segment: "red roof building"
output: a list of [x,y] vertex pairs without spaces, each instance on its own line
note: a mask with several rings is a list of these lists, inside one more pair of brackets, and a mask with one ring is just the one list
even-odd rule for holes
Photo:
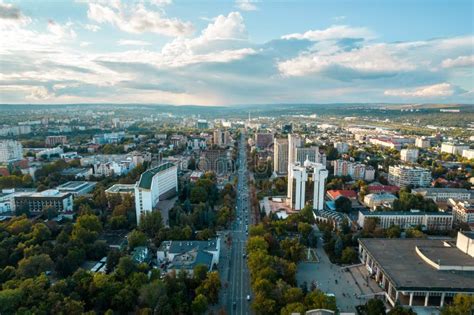
[[326,193],[327,197],[332,200],[334,200],[334,201],[340,197],[345,197],[349,199],[357,199],[357,195],[356,191],[352,190],[328,190]]

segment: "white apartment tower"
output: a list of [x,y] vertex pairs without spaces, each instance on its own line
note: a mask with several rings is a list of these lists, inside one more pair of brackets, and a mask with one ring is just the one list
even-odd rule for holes
[[0,162],[7,162],[17,160],[21,160],[23,157],[23,148],[20,142],[12,140],[4,140],[0,141]]
[[416,187],[428,187],[431,183],[432,178],[430,170],[418,167],[413,167],[401,165],[391,166],[389,168],[388,180],[389,184],[394,185],[400,187],[405,187],[409,186]]
[[400,153],[401,160],[405,162],[414,163],[416,163],[418,159],[419,153],[419,149],[409,148],[407,149],[402,149]]
[[289,169],[288,192],[290,196],[290,203],[293,210],[301,210],[305,204],[305,200],[306,182],[308,179],[308,175],[306,171],[306,168],[292,163]]
[[290,186],[292,186],[292,168],[294,164],[296,161],[296,148],[301,147],[302,141],[301,137],[298,135],[293,134],[289,134],[288,137],[288,188],[287,197],[291,199],[291,194],[292,189],[290,189]]

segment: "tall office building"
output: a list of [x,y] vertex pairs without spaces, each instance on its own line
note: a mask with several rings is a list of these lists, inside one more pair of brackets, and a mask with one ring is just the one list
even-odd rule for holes
[[255,136],[255,143],[257,148],[260,149],[266,149],[270,147],[274,140],[274,135],[271,133],[256,133]]
[[276,139],[275,137],[274,142],[274,162],[273,166],[274,168],[274,172],[278,174],[287,174],[288,172],[288,139]]
[[313,147],[308,147],[296,148],[296,162],[298,162],[302,165],[307,160],[314,163],[320,163],[324,165],[326,164],[326,157],[324,153],[322,155],[319,151],[319,147],[315,146],[311,146]]
[[23,148],[20,142],[12,140],[4,140],[0,141],[0,162],[7,162],[11,161],[20,160],[23,158]]
[[325,182],[328,176],[328,172],[326,169],[324,164],[312,162],[306,160],[304,164],[305,168],[308,170],[311,175],[311,179],[314,183],[313,196],[313,210],[323,210],[324,208],[325,184]]

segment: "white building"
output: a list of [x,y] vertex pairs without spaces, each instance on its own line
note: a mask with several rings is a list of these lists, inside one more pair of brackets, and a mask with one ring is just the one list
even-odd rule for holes
[[305,207],[306,199],[306,183],[309,179],[313,181],[314,185],[313,192],[313,209],[318,210],[323,210],[324,205],[325,185],[325,181],[328,176],[328,172],[323,164],[311,162],[307,159],[302,167],[299,163],[291,165],[288,181],[289,200],[292,210],[300,210]]
[[451,199],[449,202],[452,206],[452,214],[453,212],[455,222],[468,224],[470,227],[474,227],[474,204],[467,201],[461,201],[457,202]]
[[389,168],[388,181],[390,185],[394,185],[400,187],[406,187],[410,185],[413,187],[426,187],[430,185],[432,180],[431,176],[431,172],[427,169],[416,167],[407,166],[401,165],[396,166],[390,166]]
[[461,188],[418,188],[412,190],[412,194],[419,194],[426,198],[431,199],[436,202],[440,202],[447,201],[448,199],[461,200],[469,200],[474,197],[474,193],[470,190]]
[[4,140],[0,141],[0,162],[7,162],[11,161],[20,160],[23,158],[23,148],[20,142],[12,140]]
[[[352,162],[345,160],[340,159],[334,161],[334,176],[349,176],[355,180],[362,179],[366,179],[366,165],[356,162]],[[375,171],[372,167],[369,176],[368,175],[369,180],[373,180],[375,175]]]
[[52,148],[48,148],[40,151],[36,153],[36,158],[41,158],[45,157],[49,159],[52,155],[57,155],[59,156],[64,153],[63,148],[59,147]]
[[429,148],[431,145],[431,143],[429,139],[425,137],[417,137],[415,141],[415,146],[419,148],[426,149],[424,148]]
[[365,170],[365,176],[364,180],[370,182],[375,180],[375,168],[371,166],[367,166]]
[[416,210],[410,211],[375,211],[371,212],[367,211],[359,211],[359,214],[357,222],[360,227],[363,228],[367,219],[372,218],[378,219],[377,226],[381,228],[386,229],[394,225],[404,229],[412,227],[421,226],[425,230],[433,230],[444,231],[452,229],[453,220],[453,216],[454,215],[442,212],[423,212]]
[[441,152],[447,153],[455,155],[461,155],[463,152],[463,150],[468,150],[469,148],[469,146],[460,144],[456,144],[447,142],[448,143],[442,143],[441,146]]
[[164,199],[168,196],[175,194],[178,190],[177,166],[172,163],[164,163],[157,167],[146,171],[141,175],[140,179],[135,186],[135,199],[137,223],[138,224],[143,213],[153,211],[160,199]]
[[369,194],[365,196],[363,201],[365,205],[371,209],[375,209],[379,206],[384,206],[391,207],[393,203],[397,198],[392,194],[383,192],[384,193],[377,193]]
[[474,149],[466,149],[462,151],[462,157],[469,159],[474,159]]
[[417,149],[410,148],[408,149],[402,149],[400,153],[401,160],[405,162],[414,163],[416,163],[418,159],[419,154],[419,150]]

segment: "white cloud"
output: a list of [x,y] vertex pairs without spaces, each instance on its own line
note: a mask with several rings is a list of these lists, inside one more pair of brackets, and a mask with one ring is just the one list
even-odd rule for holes
[[31,18],[24,15],[20,10],[20,9],[11,4],[3,3],[0,0],[0,29],[15,28],[25,26],[31,23]]
[[81,41],[79,45],[81,46],[79,47],[86,47],[91,45],[91,42]]
[[63,25],[59,24],[52,20],[48,20],[48,31],[54,35],[59,38],[72,39],[76,38],[76,34],[72,28],[72,23],[67,23]]
[[27,99],[36,100],[46,100],[51,98],[55,96],[47,90],[44,86],[38,86],[40,87],[35,87],[31,89],[31,94],[27,95],[26,97]]
[[166,6],[166,5],[170,5],[172,2],[172,0],[150,0],[150,3],[159,7]]
[[303,33],[295,33],[282,36],[282,39],[304,39],[313,41],[336,40],[334,39],[353,38],[372,39],[376,36],[372,31],[367,28],[363,27],[352,27],[345,25],[335,25],[323,30],[310,30]]
[[448,58],[442,61],[442,67],[445,68],[466,67],[474,67],[474,55],[469,55],[471,56],[460,56],[456,58],[452,59],[453,58]]
[[191,23],[182,21],[176,18],[169,18],[165,16],[163,10],[155,11],[148,10],[141,2],[135,5],[124,5],[119,2],[114,6],[109,6],[96,3],[89,3],[88,18],[98,23],[109,23],[114,25],[123,31],[131,33],[139,33],[150,32],[172,37],[187,35],[193,33],[193,27]]
[[415,69],[415,65],[405,60],[398,58],[395,54],[391,52],[388,46],[384,44],[375,44],[347,51],[340,50],[334,53],[328,54],[318,51],[305,53],[295,58],[284,61],[278,63],[278,68],[281,74],[285,76],[303,76],[308,74],[321,72],[332,67],[341,67],[355,71],[367,73],[372,73],[395,72],[406,71]]
[[384,95],[390,96],[403,97],[430,98],[437,97],[443,97],[450,96],[454,94],[454,90],[452,85],[448,83],[442,83],[438,84],[425,86],[409,89],[393,89],[384,91]]
[[151,45],[151,43],[146,41],[136,40],[130,40],[120,39],[117,43],[118,45],[125,46],[146,46]]
[[235,7],[243,11],[254,11],[258,10],[258,7],[256,5],[257,1],[253,0],[236,0],[235,3]]
[[84,27],[85,29],[90,31],[95,32],[99,31],[101,28],[100,26],[93,24],[86,24]]

